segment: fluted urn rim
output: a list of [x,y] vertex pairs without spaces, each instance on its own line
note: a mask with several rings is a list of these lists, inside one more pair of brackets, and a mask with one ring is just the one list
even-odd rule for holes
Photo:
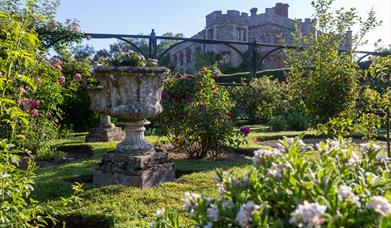
[[115,72],[118,73],[134,73],[153,74],[158,74],[169,73],[170,71],[168,68],[164,67],[145,67],[125,66],[99,66],[95,68],[94,67],[94,72],[97,73]]

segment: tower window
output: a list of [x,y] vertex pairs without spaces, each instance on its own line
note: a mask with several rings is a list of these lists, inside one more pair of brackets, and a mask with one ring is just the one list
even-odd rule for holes
[[247,41],[247,34],[246,36],[247,32],[246,29],[237,29],[237,40],[240,41]]

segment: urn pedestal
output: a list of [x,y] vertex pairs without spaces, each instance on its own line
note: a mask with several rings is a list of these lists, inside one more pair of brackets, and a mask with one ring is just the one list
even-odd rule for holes
[[164,75],[170,71],[166,68],[156,67],[99,67],[94,71],[101,85],[88,91],[91,98],[91,109],[112,116],[120,118],[124,124],[126,135],[124,140],[118,144],[115,151],[104,155],[103,159],[95,168],[93,175],[93,183],[99,185],[121,184],[121,185],[141,187],[149,187],[157,185],[163,182],[171,181],[175,181],[175,172],[174,165],[170,160],[166,152],[161,150],[154,149],[152,144],[146,142],[144,137],[145,125],[149,124],[146,118],[151,118],[162,112],[162,108],[160,104],[162,86]]
[[125,138],[125,133],[120,127],[116,127],[115,125],[111,123],[111,118],[107,114],[101,113],[100,116],[100,122],[98,126],[91,129],[90,128],[90,132],[86,135],[86,142],[104,142],[123,141]]
[[104,156],[100,164],[95,169],[93,175],[93,180],[94,184],[101,185],[119,184],[129,186],[143,187],[142,188],[155,186],[163,182],[175,181],[175,173],[174,164],[169,160],[166,151],[152,149],[140,155],[133,155],[128,153],[120,152],[109,153]]

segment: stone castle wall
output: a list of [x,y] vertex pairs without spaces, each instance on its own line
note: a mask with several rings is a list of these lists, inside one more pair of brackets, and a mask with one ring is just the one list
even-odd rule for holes
[[[280,44],[284,41],[290,45],[293,41],[290,34],[294,29],[295,20],[288,18],[288,4],[278,3],[272,8],[266,8],[264,13],[258,14],[256,8],[250,9],[250,14],[244,12],[240,12],[236,10],[228,10],[226,14],[221,11],[214,11],[206,16],[206,28],[191,38],[212,39],[218,40],[239,41],[246,42],[254,40],[258,42],[276,44]],[[232,49],[224,45],[203,45],[190,43],[186,43],[176,47],[171,51],[170,56],[177,72],[192,72],[194,69],[194,54],[198,51],[206,52],[210,51],[222,55],[229,65],[233,67],[239,66],[242,62],[241,56]],[[277,68],[284,67],[284,59],[281,52],[276,52],[266,59],[264,65],[264,69]],[[313,21],[308,18],[304,20],[298,20],[300,30],[305,34],[313,33]],[[242,52],[248,51],[248,47],[245,45],[234,45]],[[258,52],[261,55],[269,51],[271,48],[263,48]]]

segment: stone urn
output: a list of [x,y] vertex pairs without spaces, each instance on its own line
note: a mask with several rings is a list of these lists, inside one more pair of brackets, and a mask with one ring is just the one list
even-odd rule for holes
[[125,138],[121,143],[117,144],[115,152],[106,154],[103,158],[102,162],[97,165],[93,174],[93,183],[98,185],[119,184],[128,186],[147,187],[157,185],[162,182],[171,181],[175,181],[175,172],[173,163],[170,161],[166,152],[161,150],[154,149],[154,146],[146,141],[144,137],[145,125],[150,124],[147,120],[163,112],[160,104],[162,85],[165,74],[169,73],[168,68],[156,67],[130,67],[126,66],[112,67],[106,67],[100,66],[95,69],[94,72],[101,85],[88,91],[91,98],[91,109],[121,119],[123,123],[126,134]]
[[[86,142],[104,142],[123,141],[125,138],[125,133],[120,127],[116,127],[112,122],[111,124],[111,117],[108,115],[104,113],[100,113],[100,122],[98,126],[90,129],[90,131],[86,136]],[[95,96],[91,96],[92,99]]]

